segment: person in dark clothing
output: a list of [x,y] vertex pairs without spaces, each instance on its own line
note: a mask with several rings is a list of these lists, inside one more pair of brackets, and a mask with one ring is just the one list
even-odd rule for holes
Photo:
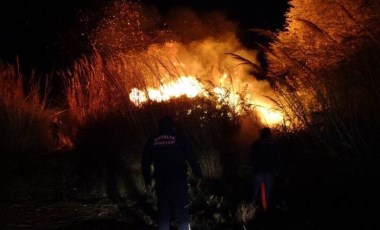
[[159,221],[159,230],[170,230],[171,212],[174,211],[178,221],[178,230],[190,230],[189,217],[189,206],[187,174],[188,170],[187,162],[190,164],[192,171],[198,179],[198,185],[202,176],[202,172],[196,155],[195,155],[189,142],[185,137],[176,134],[175,123],[172,117],[168,116],[163,116],[159,122],[159,134],[148,141],[145,147],[142,158],[142,169],[145,185],[150,187],[152,178],[151,173],[151,166],[153,163],[154,171],[153,176],[155,180]]
[[[277,173],[279,161],[280,153],[280,149],[278,145],[272,140],[270,128],[266,127],[261,130],[260,138],[252,143],[251,148],[251,162],[253,173],[253,189],[252,200],[255,205],[258,204],[258,207],[266,211],[270,210],[272,206],[272,196],[275,179]],[[262,196],[258,199],[259,194]]]

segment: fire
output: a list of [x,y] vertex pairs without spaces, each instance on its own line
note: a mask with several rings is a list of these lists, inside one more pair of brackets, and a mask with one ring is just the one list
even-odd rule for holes
[[[257,50],[250,50],[243,46],[236,34],[237,25],[229,21],[221,14],[215,14],[200,18],[186,10],[178,14],[179,18],[169,17],[169,21],[164,23],[169,27],[163,30],[157,26],[162,24],[161,20],[155,21],[157,15],[143,15],[150,12],[144,10],[137,4],[130,5],[124,1],[119,1],[122,3],[110,6],[106,11],[106,17],[101,21],[92,38],[95,45],[110,58],[106,62],[112,73],[120,74],[125,84],[131,102],[137,106],[142,106],[149,101],[162,102],[182,97],[193,98],[206,98],[214,101],[217,107],[227,107],[238,115],[254,114],[264,125],[278,125],[283,119],[283,114],[274,109],[274,103],[265,99],[261,95],[274,95],[268,83],[263,81],[257,81],[247,73],[251,72],[251,67],[242,64],[242,60],[236,57],[242,57],[250,62],[260,65]],[[191,26],[191,30],[183,29]],[[253,94],[247,96],[247,91]]]
[[182,76],[178,80],[161,85],[158,89],[152,88],[147,88],[146,92],[138,89],[134,87],[129,95],[130,100],[137,105],[141,105],[149,100],[158,102],[167,101],[173,98],[178,98],[182,96],[185,96],[189,98],[193,98],[205,92],[202,84],[198,80],[193,77]]
[[[182,76],[175,80],[163,84],[157,88],[149,87],[144,90],[133,88],[129,95],[130,100],[137,106],[140,106],[149,101],[161,102],[166,101],[184,96],[189,98],[202,97],[208,98],[210,97],[205,86],[193,76]],[[243,101],[247,104],[253,105],[250,108],[252,112],[255,108],[259,116],[262,123],[271,126],[281,123],[284,119],[283,114],[279,111],[274,109],[270,104],[253,98],[249,95],[246,95],[244,99],[243,97],[237,93],[222,87],[214,87],[211,91],[215,96],[216,100],[219,105],[227,105],[238,114],[242,114],[244,109],[241,102]],[[226,74],[223,74],[221,80],[226,79]]]
[[268,105],[264,103],[259,102],[257,106],[256,105],[256,110],[257,110],[260,116],[261,122],[268,125],[268,126],[272,126],[278,124],[283,123],[284,119],[284,118],[283,114],[279,111]]

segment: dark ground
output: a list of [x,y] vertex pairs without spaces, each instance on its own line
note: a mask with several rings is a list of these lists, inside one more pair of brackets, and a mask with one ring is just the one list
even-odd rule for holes
[[[66,172],[73,170],[65,163],[72,161],[63,154],[39,157],[15,168],[8,168],[7,173],[2,173],[1,180],[0,213],[0,229],[153,229],[155,211],[146,207],[148,202],[142,197],[108,199],[107,194],[95,191],[86,193],[69,183],[71,175]],[[379,205],[379,193],[377,175],[380,175],[377,161],[365,162],[357,160],[353,163],[339,163],[329,160],[316,160],[315,156],[294,153],[292,160],[279,176],[275,195],[277,207],[266,215],[260,213],[255,216],[254,220],[247,224],[247,229],[340,229],[344,228],[353,229],[376,229],[378,223],[377,212]],[[234,177],[240,177],[229,185],[230,190],[224,194],[227,201],[234,202],[249,196],[249,188],[242,172]],[[242,225],[237,223],[220,226],[218,229],[243,229]],[[209,209],[205,203],[203,216],[213,216],[206,213]],[[206,229],[197,223],[193,223],[194,229]]]

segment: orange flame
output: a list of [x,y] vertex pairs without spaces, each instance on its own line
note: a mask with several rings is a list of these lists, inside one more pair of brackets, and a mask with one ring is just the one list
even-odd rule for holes
[[[148,87],[146,90],[142,90],[135,88],[132,89],[129,95],[130,100],[137,106],[141,106],[148,101],[160,102],[165,101],[183,96],[190,98],[201,97],[209,98],[209,96],[204,85],[193,76],[182,76],[176,80],[166,83],[157,88]],[[250,98],[250,95],[246,95],[246,98],[242,98],[242,96],[235,92],[229,91],[228,89],[221,87],[214,87],[212,91],[216,97],[216,100],[219,105],[227,105],[238,114],[243,114],[243,106],[240,101],[244,101],[248,104],[252,105],[259,115],[261,122],[267,125],[272,126],[283,122],[284,118],[283,114],[279,111],[274,109],[270,104],[256,99]],[[222,80],[227,76],[223,75]]]
[[266,125],[271,126],[285,122],[284,121],[284,117],[283,113],[278,110],[275,109],[271,106],[263,102],[257,101],[256,102],[256,109],[260,116],[261,122],[264,124],[268,124]]
[[178,80],[162,85],[158,89],[152,88],[148,88],[145,92],[134,87],[129,95],[130,100],[137,105],[141,105],[149,100],[158,102],[167,101],[173,98],[178,98],[182,96],[185,96],[189,98],[193,98],[199,95],[204,92],[205,92],[201,83],[193,77],[188,77],[182,76]]

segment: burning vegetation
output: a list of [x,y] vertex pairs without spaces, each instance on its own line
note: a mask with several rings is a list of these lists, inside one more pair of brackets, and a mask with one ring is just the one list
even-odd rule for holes
[[[66,84],[68,111],[74,133],[97,121],[114,120],[115,129],[125,129],[136,133],[151,129],[149,123],[138,119],[139,115],[147,113],[148,120],[154,123],[162,113],[192,117],[192,123],[199,123],[201,128],[205,125],[203,121],[206,116],[227,117],[226,123],[238,123],[243,119],[254,121],[250,127],[240,127],[244,129],[258,129],[261,125],[287,128],[289,114],[284,114],[277,102],[278,98],[267,81],[256,80],[254,76],[249,74],[253,67],[242,63],[238,56],[248,60],[258,66],[262,65],[256,59],[256,50],[248,50],[241,45],[235,34],[236,25],[226,21],[221,14],[215,13],[208,17],[196,16],[193,12],[186,10],[179,11],[185,24],[178,23],[178,20],[169,19],[165,22],[157,16],[154,10],[144,8],[138,5],[117,1],[105,8],[104,16],[93,29],[89,30],[90,37],[93,41],[93,54],[77,60],[70,70],[61,72]],[[146,108],[154,104],[161,104],[161,111],[151,111]],[[142,134],[137,142],[141,143],[149,136],[149,132]],[[215,104],[213,108],[207,107],[198,101],[210,101],[206,104]],[[189,115],[201,110],[205,110],[198,117]],[[215,136],[230,136],[234,133],[223,133]],[[194,29],[192,34],[188,29],[189,25]],[[218,130],[218,127],[210,127],[211,130]],[[183,109],[179,106],[185,101]],[[216,121],[220,125],[230,126]],[[211,136],[204,136],[205,141]],[[201,147],[200,142],[194,144]],[[166,29],[161,28],[162,23]],[[141,128],[147,124],[149,127]]]
[[348,1],[340,0],[323,2],[312,0],[290,1],[291,6],[286,19],[286,30],[275,33],[275,39],[266,50],[269,66],[268,77],[282,101],[285,115],[287,110],[294,115],[288,117],[294,119],[291,123],[298,123],[333,150],[343,154],[352,153],[356,154],[370,151],[377,145],[376,130],[379,125],[379,120],[376,116],[374,110],[379,102],[378,91],[380,86],[378,78],[379,68],[372,64],[379,60],[379,43],[380,31],[378,25],[379,20],[378,13],[380,9],[379,1]]
[[[244,166],[247,149],[260,127],[269,126],[280,133],[287,147],[291,146],[298,158],[309,163],[292,161],[292,166],[301,168],[313,179],[318,166],[311,152],[337,159],[378,159],[377,148],[380,126],[379,112],[380,96],[379,68],[380,36],[379,24],[380,4],[375,0],[344,1],[291,0],[284,31],[251,30],[271,40],[268,46],[259,45],[260,51],[245,48],[236,37],[236,24],[228,21],[220,13],[198,14],[186,9],[180,9],[162,19],[155,9],[120,0],[110,3],[96,15],[84,14],[81,21],[84,35],[90,42],[90,51],[74,61],[71,66],[54,72],[65,84],[64,104],[57,109],[49,107],[49,84],[26,83],[17,68],[0,62],[0,160],[22,158],[29,152],[48,152],[64,149],[81,159],[67,163],[64,167],[75,169],[79,176],[72,187],[82,187],[99,196],[110,195],[105,181],[123,174],[124,185],[111,179],[113,192],[126,196],[138,195],[149,205],[155,202],[150,194],[144,193],[139,166],[143,143],[156,132],[158,118],[169,114],[175,117],[181,132],[188,136],[199,156],[206,178],[217,188],[208,187],[203,194],[193,190],[194,220],[206,221],[205,226],[226,226],[233,208],[238,208],[238,220],[246,225],[255,213],[250,204],[241,203],[240,194],[236,195],[235,187],[244,190],[249,182]],[[62,127],[55,125],[60,141],[52,140],[50,123],[58,118]],[[295,176],[291,179],[301,183],[292,191],[301,195],[304,181]],[[63,176],[63,198],[69,193],[65,172]],[[204,217],[204,203],[211,212],[216,215]],[[259,62],[259,52],[263,52],[268,65]],[[232,197],[227,203],[223,198],[226,194]],[[309,206],[311,213],[314,209],[316,202]],[[146,225],[152,225],[152,220],[144,220]],[[222,182],[227,185],[220,190]],[[132,208],[141,211],[136,205]]]

